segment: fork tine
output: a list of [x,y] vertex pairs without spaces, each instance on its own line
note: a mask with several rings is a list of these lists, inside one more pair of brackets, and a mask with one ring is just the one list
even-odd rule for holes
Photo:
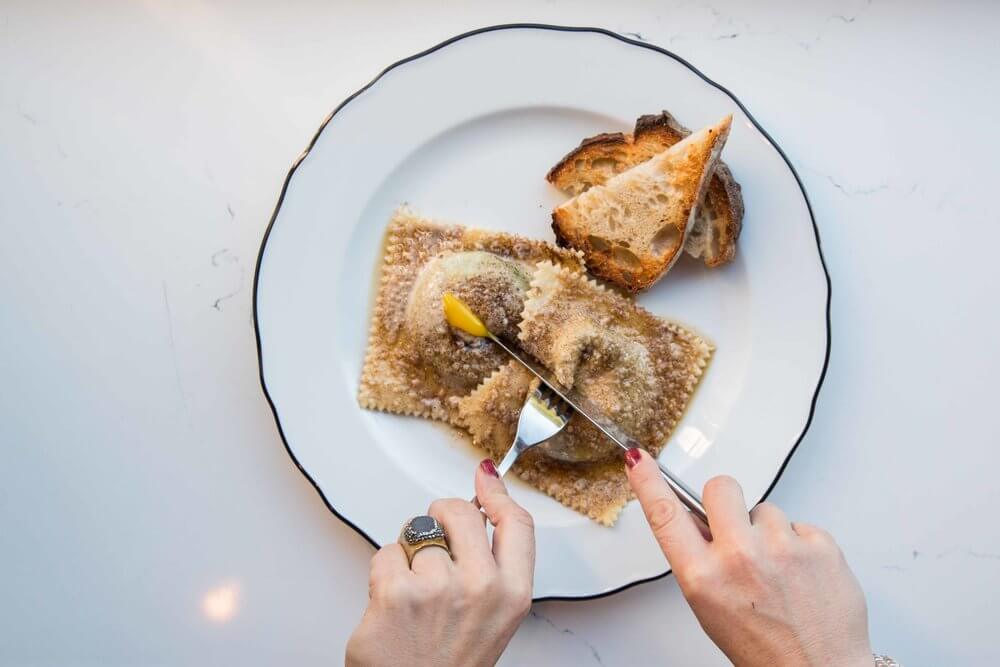
[[527,396],[519,416],[515,441],[497,466],[499,476],[503,477],[523,451],[532,448],[549,440],[563,430],[568,421],[565,403],[554,393],[539,385]]
[[556,401],[559,401],[558,397],[548,386],[543,383],[539,384],[539,396],[548,406],[554,409],[556,408]]
[[546,404],[564,419],[568,419],[572,415],[573,411],[571,407],[552,389],[544,383],[539,383],[539,394]]
[[554,408],[558,403],[562,403],[562,400],[554,390],[544,383],[540,383],[539,387],[542,391],[542,395]]

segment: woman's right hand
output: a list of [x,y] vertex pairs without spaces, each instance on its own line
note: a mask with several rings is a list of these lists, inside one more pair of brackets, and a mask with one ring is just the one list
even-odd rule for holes
[[833,538],[821,529],[797,522],[792,525],[782,511],[770,503],[761,503],[748,514],[741,488],[731,477],[717,477],[706,483],[703,498],[711,527],[711,538],[707,537],[663,479],[655,462],[645,451],[635,449],[625,453],[629,480],[644,510],[647,519],[676,576],[681,589],[706,633],[736,666],[825,665],[871,667],[873,661],[868,634],[866,603],[861,589]]

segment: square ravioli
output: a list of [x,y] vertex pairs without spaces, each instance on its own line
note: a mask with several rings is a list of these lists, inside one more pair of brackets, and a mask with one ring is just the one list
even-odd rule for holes
[[[623,461],[621,455],[605,452],[596,460],[575,462],[553,457],[550,448],[560,445],[573,448],[602,449],[612,444],[587,420],[574,415],[563,431],[552,440],[522,454],[512,469],[519,478],[565,505],[606,526],[612,526],[632,494],[624,474]],[[517,362],[511,362],[494,373],[471,394],[460,401],[462,425],[472,435],[474,444],[485,450],[494,461],[501,460],[514,440],[520,410],[527,395],[537,387],[539,380]]]
[[[713,349],[703,338],[679,325],[657,318],[621,295],[597,284],[580,271],[546,262],[535,268],[518,333],[522,346],[555,374],[559,382],[580,392],[655,456],[660,452],[686,408],[710,358]],[[618,449],[585,419],[574,417],[564,432],[545,445],[524,455],[514,469],[521,478],[568,506],[605,525],[611,525],[631,496]],[[459,405],[461,422],[473,436],[475,442],[496,458],[502,457],[513,441],[520,405],[535,383],[530,373],[510,363],[491,376]]]
[[442,294],[450,291],[474,308],[491,330],[503,335],[516,336],[533,269],[540,261],[582,269],[580,254],[553,245],[512,235],[436,223],[402,209],[395,212],[387,230],[381,272],[358,394],[359,404],[364,408],[429,418],[457,424],[457,403],[507,360],[503,352],[484,339],[474,338],[450,327],[443,317]]

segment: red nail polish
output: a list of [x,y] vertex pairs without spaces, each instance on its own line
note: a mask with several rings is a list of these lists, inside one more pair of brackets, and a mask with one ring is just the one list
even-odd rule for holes
[[630,448],[625,452],[624,456],[626,464],[629,468],[633,468],[641,460],[642,456],[641,452],[639,448]]
[[498,472],[493,461],[487,458],[483,460],[480,464],[481,469],[487,474],[495,478],[499,478]]

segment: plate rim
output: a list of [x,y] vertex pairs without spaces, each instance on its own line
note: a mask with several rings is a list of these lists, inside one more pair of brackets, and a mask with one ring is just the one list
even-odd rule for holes
[[[571,26],[540,23],[507,23],[479,27],[450,37],[426,49],[396,61],[386,67],[367,83],[342,101],[324,119],[301,154],[294,160],[284,179],[274,208],[261,240],[254,268],[251,302],[259,382],[285,450],[299,471],[313,487],[329,511],[376,549],[382,546],[332,504],[318,484],[299,461],[286,438],[276,406],[268,390],[264,374],[263,355],[258,314],[259,283],[261,266],[268,241],[292,178],[298,168],[311,151],[330,121],[347,105],[378,82],[384,75],[402,65],[429,55],[458,41],[481,34],[505,30],[528,29],[599,34],[667,56],[687,68],[708,84],[728,96],[781,157],[798,186],[807,209],[815,237],[817,254],[826,284],[825,324],[826,328],[826,347],[822,366],[802,430],[779,467],[773,479],[758,502],[766,500],[774,489],[812,424],[820,392],[829,367],[832,343],[831,305],[832,301],[832,282],[822,249],[822,244],[815,214],[802,180],[784,151],[737,97],[728,89],[710,78],[687,60],[667,49],[641,39],[635,39],[601,27]],[[610,590],[581,596],[561,595],[534,597],[532,602],[551,601],[581,601],[607,597],[639,585],[661,579],[673,572],[669,566],[664,572],[648,577],[641,577]]]

